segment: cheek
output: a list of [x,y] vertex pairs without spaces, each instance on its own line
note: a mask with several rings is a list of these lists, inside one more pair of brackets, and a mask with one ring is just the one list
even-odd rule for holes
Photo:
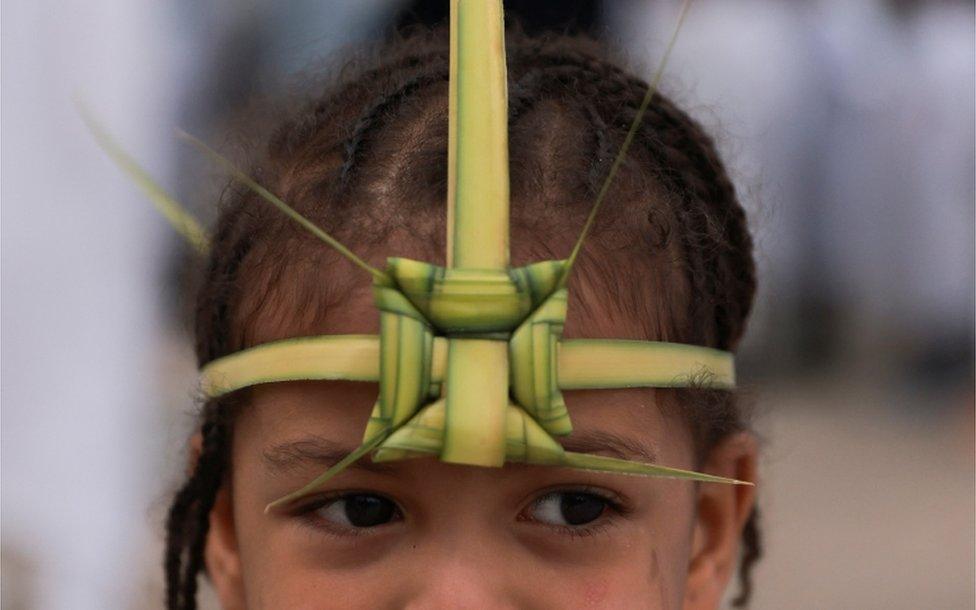
[[[300,610],[321,610],[337,608],[360,609],[397,606],[389,603],[401,587],[395,571],[398,561],[382,560],[390,548],[380,549],[369,553],[373,560],[364,562],[361,544],[339,546],[321,537],[327,535],[312,531],[304,532],[300,527],[270,523],[262,511],[252,509],[246,514],[240,514],[236,523],[244,596],[248,610],[275,610],[281,608]],[[358,557],[360,561],[350,561],[349,557]]]
[[602,609],[620,608],[656,610],[679,608],[684,588],[683,571],[663,568],[673,563],[680,566],[687,558],[669,548],[642,548],[638,551],[624,551],[615,561],[575,573],[563,573],[550,580],[545,595],[535,599],[539,603],[534,607],[552,607]]
[[244,566],[245,594],[248,610],[272,610],[283,608],[298,610],[324,610],[338,608],[354,610],[388,607],[390,599],[395,597],[395,585],[391,586],[391,582],[372,571],[336,571],[310,568],[302,564],[292,564],[271,552],[265,558],[249,562]]
[[[568,604],[583,608],[608,608],[621,607],[621,602],[628,602],[634,607],[642,607],[636,601],[654,599],[662,587],[656,576],[646,579],[642,577],[646,567],[642,562],[638,564],[629,564],[624,570],[608,568],[584,575],[578,579],[574,599],[566,600]],[[651,556],[657,555],[653,550]]]
[[557,553],[548,553],[534,563],[526,562],[512,568],[509,576],[514,582],[530,573],[535,588],[521,590],[526,595],[516,607],[544,608],[643,609],[652,610],[681,608],[686,583],[691,544],[692,502],[691,485],[678,481],[661,482],[669,500],[656,503],[651,511],[640,519],[610,528],[605,532],[573,542],[561,548],[559,562],[551,558]]
[[626,539],[618,544],[613,557],[576,575],[573,594],[577,600],[575,605],[567,598],[565,607],[670,609],[681,608],[686,582],[691,549],[691,532],[694,519],[694,489],[692,485],[676,481],[666,481],[660,486],[666,491],[644,524],[627,532]]

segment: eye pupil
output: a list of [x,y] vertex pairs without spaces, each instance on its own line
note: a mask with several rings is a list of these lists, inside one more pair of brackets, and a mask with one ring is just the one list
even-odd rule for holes
[[560,508],[563,519],[570,525],[581,525],[595,520],[601,516],[605,509],[607,502],[603,499],[592,494],[582,493],[561,493]]
[[390,501],[374,495],[352,495],[344,499],[346,517],[351,525],[358,527],[370,527],[384,524],[393,519],[395,511],[395,505]]

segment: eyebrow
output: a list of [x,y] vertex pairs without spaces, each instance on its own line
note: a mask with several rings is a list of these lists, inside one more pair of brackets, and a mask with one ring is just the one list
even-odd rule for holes
[[[267,469],[274,474],[284,474],[304,465],[313,464],[327,468],[336,464],[355,449],[323,437],[314,434],[301,439],[276,445],[264,451],[263,460]],[[561,445],[568,451],[587,454],[600,454],[620,459],[653,463],[657,461],[657,456],[655,451],[638,440],[606,431],[584,431],[574,433],[568,437],[560,439]],[[388,475],[398,470],[395,463],[373,462],[367,456],[352,464],[348,468],[368,472]]]
[[589,431],[573,432],[570,436],[560,439],[560,443],[565,450],[578,453],[591,454],[601,454],[614,458],[652,463],[657,462],[657,453],[653,448],[648,446],[636,439],[606,431]]
[[[263,453],[263,460],[267,469],[274,474],[284,474],[304,465],[314,464],[328,469],[344,458],[356,448],[316,435],[311,435],[298,440],[282,443],[266,449]],[[347,468],[387,475],[396,469],[393,463],[375,462],[365,456],[352,464]]]

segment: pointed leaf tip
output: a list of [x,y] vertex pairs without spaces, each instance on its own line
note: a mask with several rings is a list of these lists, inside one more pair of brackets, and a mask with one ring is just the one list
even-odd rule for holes
[[564,458],[564,465],[576,468],[619,474],[690,480],[700,482],[755,486],[752,483],[705,473],[680,469],[648,463],[613,458],[600,455],[566,452]]
[[207,255],[210,245],[210,240],[200,223],[135,161],[95,118],[85,103],[76,95],[73,101],[81,118],[92,134],[98,144],[109,157],[136,185],[146,195],[157,210],[178,233],[200,254]]

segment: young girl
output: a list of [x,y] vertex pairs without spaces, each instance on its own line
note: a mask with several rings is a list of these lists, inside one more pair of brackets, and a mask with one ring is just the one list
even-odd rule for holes
[[[191,474],[174,499],[168,521],[166,565],[169,608],[194,608],[199,573],[205,570],[224,608],[718,608],[741,553],[742,602],[749,600],[749,568],[759,555],[753,488],[515,464],[488,469],[423,459],[378,462],[364,457],[309,496],[267,512],[265,506],[300,487],[358,447],[378,391],[374,383],[302,380],[258,385],[207,401],[192,446]],[[742,337],[755,290],[754,266],[745,216],[711,141],[691,119],[664,97],[656,94],[582,250],[570,281],[565,336],[670,341],[733,351]],[[280,124],[248,169],[254,179],[375,266],[391,255],[444,264],[447,173],[449,52],[445,34],[411,36],[381,51],[372,63],[343,71],[342,78]],[[528,39],[512,35],[507,43],[512,266],[564,257],[570,251],[648,86],[609,63],[592,43],[576,38]],[[196,310],[196,350],[200,366],[241,350],[283,338],[379,332],[369,277],[246,188],[229,189],[215,230]],[[568,449],[755,481],[757,449],[733,393],[721,389],[634,389],[565,391],[574,432],[559,441]]]

